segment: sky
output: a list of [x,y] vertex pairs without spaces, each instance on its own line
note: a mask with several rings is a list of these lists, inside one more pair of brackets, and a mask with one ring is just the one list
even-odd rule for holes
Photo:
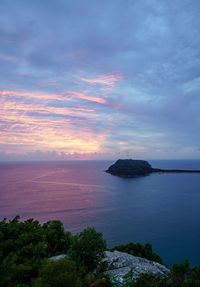
[[148,159],[200,159],[200,0],[194,0],[83,0],[0,0],[0,160],[33,160],[100,159],[135,158]]

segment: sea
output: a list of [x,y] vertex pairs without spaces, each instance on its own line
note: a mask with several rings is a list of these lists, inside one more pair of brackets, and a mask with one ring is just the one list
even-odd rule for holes
[[[66,230],[76,233],[87,227],[92,226],[102,233],[107,242],[108,248],[119,244],[131,242],[151,243],[154,251],[160,255],[166,265],[170,266],[174,263],[179,263],[186,259],[190,261],[191,265],[200,265],[200,174],[188,173],[156,173],[145,177],[129,178],[120,178],[104,172],[113,161],[64,161],[60,162],[0,162],[0,219],[6,218],[10,219],[17,215],[23,220],[33,217],[42,223],[51,220],[61,220]],[[200,169],[200,160],[164,160],[156,161],[151,160],[152,167],[175,169]]]

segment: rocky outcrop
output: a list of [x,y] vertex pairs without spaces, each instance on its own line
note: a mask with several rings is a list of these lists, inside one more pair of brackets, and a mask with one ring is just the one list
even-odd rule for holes
[[114,282],[118,285],[124,285],[122,284],[126,282],[128,276],[132,276],[131,277],[132,280],[136,280],[140,275],[146,273],[150,273],[156,275],[160,277],[165,277],[170,272],[168,268],[165,267],[165,266],[153,261],[143,258],[134,256],[123,252],[115,251],[114,252],[106,251],[105,253],[105,257],[102,261],[107,264],[107,269],[106,273],[110,275]]
[[153,168],[147,161],[141,160],[123,159],[119,159],[105,171],[113,175],[124,177],[132,177],[149,175],[149,174],[157,172],[158,173],[200,173],[200,170],[189,170],[169,169],[165,169]]
[[[126,282],[128,278],[134,281],[142,274],[146,273],[150,273],[160,277],[165,277],[171,271],[163,265],[162,265],[157,262],[152,261],[147,259],[135,256],[129,254],[124,252],[114,251],[113,252],[109,251],[105,251],[105,255],[101,262],[106,270],[104,273],[109,275],[115,286],[122,286]],[[50,260],[57,261],[69,257],[65,254],[59,254],[61,255],[54,256],[49,258]],[[98,286],[97,284],[92,286]]]

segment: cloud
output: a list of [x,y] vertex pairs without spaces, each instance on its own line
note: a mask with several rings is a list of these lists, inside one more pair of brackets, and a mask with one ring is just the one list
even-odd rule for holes
[[88,101],[94,102],[99,104],[106,105],[108,104],[106,100],[106,99],[99,97],[90,96],[84,93],[72,91],[67,91],[66,94],[67,95],[71,98],[75,98]]
[[[82,106],[76,106],[76,104],[72,102],[70,107],[62,106],[57,106],[51,102],[57,100],[67,103],[74,99],[73,98],[73,93],[69,93],[72,97],[66,98],[66,95],[61,95],[31,92],[5,91],[0,91],[1,99],[1,112],[0,116],[1,130],[0,147],[10,153],[21,153],[20,149],[30,153],[32,149],[42,149],[46,152],[50,149],[65,153],[82,153],[86,154],[98,151],[105,137],[104,133],[94,135],[90,125],[95,123],[97,119],[96,110]],[[82,99],[89,101],[91,98],[81,94],[74,96]],[[99,103],[96,98],[92,99],[95,103]]]
[[120,75],[115,75],[115,74],[113,75],[105,75],[99,76],[95,78],[83,78],[85,77],[80,78],[80,80],[89,84],[94,85],[100,85],[102,91],[103,89],[104,93],[109,93],[113,91],[115,87],[117,82],[122,79]]
[[199,75],[200,57],[199,53],[200,41],[200,5],[198,0],[174,1],[147,0],[135,1],[75,1],[35,0],[18,2],[4,0],[0,2],[1,17],[0,22],[0,108],[1,142],[0,151],[7,153],[31,153],[35,150],[46,151],[72,152],[91,153],[95,152],[101,157],[103,153],[108,157],[127,152],[146,157],[197,157],[200,138],[198,131],[200,123],[199,115],[200,93]]

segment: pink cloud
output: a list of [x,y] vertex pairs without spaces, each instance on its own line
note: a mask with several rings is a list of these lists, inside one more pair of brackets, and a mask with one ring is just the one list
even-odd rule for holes
[[11,101],[8,99],[9,100],[2,101],[1,106],[2,113],[0,116],[0,120],[4,110],[6,113],[11,112],[23,114],[21,113],[26,112],[36,112],[42,114],[54,114],[61,115],[66,116],[64,115],[77,116],[81,116],[85,115],[86,112],[88,116],[91,114],[94,116],[96,112],[95,110],[86,108],[84,107],[73,107],[69,108],[65,107],[53,107],[43,104],[39,104],[37,103],[31,104],[24,102]]
[[[98,97],[91,97],[83,93],[69,92],[66,94],[52,94],[36,92],[13,91],[1,90],[0,93],[0,123],[1,127],[0,142],[0,150],[12,153],[17,153],[23,150],[23,152],[30,152],[37,149],[43,151],[54,150],[68,154],[73,153],[87,154],[99,152],[107,134],[101,133],[98,134],[90,128],[91,122],[94,123],[99,117],[96,110],[94,109],[83,106],[62,107],[52,106],[48,104],[48,101],[54,99],[61,99],[67,102],[74,98],[84,99],[88,101],[92,101],[103,104],[107,104],[105,100]],[[40,117],[41,114],[46,116],[44,117]],[[81,124],[84,120],[84,125]]]
[[65,102],[69,102],[71,99],[76,98],[82,99],[88,101],[95,102],[101,104],[107,104],[107,102],[105,98],[95,96],[91,96],[83,92],[69,91],[67,91],[63,93],[58,94],[39,92],[22,91],[10,90],[0,90],[0,96],[12,97],[16,97],[28,99],[45,100],[60,100]]
[[44,100],[42,99],[49,100],[56,100],[62,99],[62,96],[58,94],[45,93],[41,92],[35,92],[25,91],[7,90],[0,90],[0,94],[1,96],[16,97],[24,98],[29,99],[35,99]]
[[103,90],[109,92],[114,89],[114,88],[116,84],[121,78],[121,76],[117,74],[112,74],[114,75],[102,75],[95,78],[86,78],[82,77],[81,80],[86,83],[93,85],[98,85],[102,86]]
[[99,104],[106,105],[108,104],[107,100],[101,97],[98,97],[90,96],[85,93],[72,91],[67,91],[67,93],[66,94],[72,98],[76,98],[85,100],[98,103]]

